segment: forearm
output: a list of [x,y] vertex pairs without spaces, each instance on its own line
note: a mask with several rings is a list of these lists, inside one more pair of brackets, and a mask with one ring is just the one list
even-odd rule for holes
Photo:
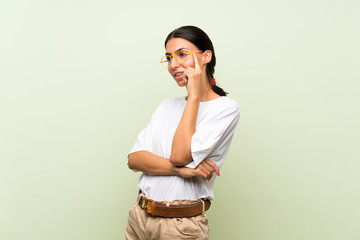
[[150,175],[180,175],[179,168],[170,163],[169,159],[164,158],[147,151],[139,151],[133,153],[128,156],[128,165],[130,169],[140,171]]
[[197,176],[201,176],[204,180],[206,179],[210,180],[214,171],[220,176],[218,167],[213,162],[208,159],[206,159],[201,163],[194,169],[185,167],[177,167],[171,164],[168,159],[160,157],[150,152],[146,151],[139,151],[134,153],[133,153],[128,156],[128,165],[130,169],[140,171],[150,175],[171,175],[180,176],[185,178],[189,178]]
[[192,161],[191,148],[191,141],[192,137],[195,132],[196,128],[196,121],[198,113],[199,105],[200,103],[198,98],[194,97],[189,97],[186,104],[183,114],[175,133],[173,139],[172,146],[172,150],[170,158],[170,162],[174,165],[179,166],[183,166]]

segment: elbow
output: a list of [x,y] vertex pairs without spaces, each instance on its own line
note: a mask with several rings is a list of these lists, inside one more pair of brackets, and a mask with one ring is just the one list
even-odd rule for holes
[[190,158],[185,156],[173,155],[173,154],[171,155],[169,160],[171,164],[178,167],[182,167],[186,165],[192,161],[192,160],[191,156]]
[[180,159],[178,159],[173,157],[169,159],[170,163],[175,166],[180,166],[178,167],[183,166],[185,166],[181,163]]
[[131,153],[128,157],[128,165],[129,169],[134,170],[136,169],[134,169],[135,167],[134,159]]

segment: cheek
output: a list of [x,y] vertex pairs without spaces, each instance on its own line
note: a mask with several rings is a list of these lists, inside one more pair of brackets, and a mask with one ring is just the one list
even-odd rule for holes
[[193,59],[191,59],[187,61],[185,67],[187,68],[188,67],[195,68],[195,61],[194,63]]

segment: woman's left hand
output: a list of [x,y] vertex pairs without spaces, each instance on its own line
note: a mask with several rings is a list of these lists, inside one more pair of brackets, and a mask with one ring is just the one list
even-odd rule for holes
[[200,176],[204,179],[202,180],[211,180],[212,177],[214,172],[219,176],[220,176],[219,170],[216,164],[210,160],[208,159],[204,159],[195,169],[184,167],[180,168],[180,175],[185,178],[188,178],[196,176]]

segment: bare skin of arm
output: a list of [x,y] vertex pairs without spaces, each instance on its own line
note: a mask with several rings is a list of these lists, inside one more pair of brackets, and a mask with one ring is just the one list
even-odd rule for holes
[[191,141],[192,137],[195,132],[196,120],[199,106],[199,102],[198,98],[194,97],[188,97],[186,105],[181,119],[174,136],[172,146],[172,152],[170,158],[171,164],[178,166],[185,165],[189,163],[193,160],[191,154]]
[[196,176],[201,176],[205,180],[210,180],[212,177],[215,171],[219,177],[219,170],[215,163],[208,159],[206,159],[201,163],[194,169],[191,168],[174,166],[174,165],[170,163],[169,159],[163,158],[152,153],[147,151],[139,151],[129,155],[128,160],[128,165],[130,169],[140,171],[150,175],[174,175],[181,176],[185,178],[188,178]]
[[178,166],[185,165],[193,160],[191,154],[191,141],[192,137],[195,132],[196,122],[200,101],[204,93],[204,89],[203,85],[208,85],[206,78],[203,73],[198,61],[197,57],[195,53],[193,53],[195,68],[190,67],[185,70],[183,76],[185,80],[188,94],[187,102],[181,119],[179,124],[174,135],[172,145],[172,150],[170,158],[170,162],[174,165]]
[[134,153],[133,153],[128,156],[128,165],[130,169],[140,171],[150,175],[179,175],[179,167],[177,167],[172,164],[171,164],[169,160],[165,158],[163,158],[152,153],[147,151],[139,151]]

